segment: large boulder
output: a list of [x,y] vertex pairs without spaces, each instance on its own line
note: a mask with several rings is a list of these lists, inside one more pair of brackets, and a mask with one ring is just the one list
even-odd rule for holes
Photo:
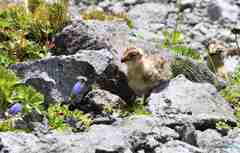
[[187,79],[182,75],[180,75],[170,81],[168,85],[164,88],[161,87],[152,92],[149,99],[148,106],[149,109],[153,114],[161,116],[165,116],[170,119],[176,120],[187,121],[194,124],[197,129],[201,129],[214,128],[216,123],[219,121],[226,121],[233,125],[236,125],[236,120],[233,114],[233,110],[229,104],[220,96],[215,87],[210,84],[206,83],[198,83],[192,82]]
[[57,101],[61,102],[67,100],[70,95],[73,86],[77,81],[77,76],[84,76],[88,78],[90,84],[96,80],[98,76],[102,74],[110,64],[112,59],[112,55],[111,55],[108,50],[84,50],[74,55],[53,57],[48,58],[36,61],[17,64],[11,66],[10,68],[14,70],[23,80],[24,83],[30,84],[34,86],[38,90],[42,92],[46,97],[47,102]]
[[122,48],[126,45],[128,32],[129,32],[129,29],[126,23],[120,21],[118,22],[111,22],[97,21],[93,20],[91,21],[87,21],[75,20],[72,24],[64,28],[60,33],[55,36],[54,42],[57,48],[54,53],[58,55],[63,54],[67,55],[69,54],[73,54],[82,49],[93,50],[97,50],[105,48],[110,50],[115,49],[115,53],[117,48],[118,49],[117,51]]

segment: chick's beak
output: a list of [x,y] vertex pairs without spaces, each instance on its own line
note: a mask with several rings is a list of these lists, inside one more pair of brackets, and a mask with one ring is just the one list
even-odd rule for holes
[[122,57],[124,58],[121,58],[121,63],[125,63],[128,59],[126,57]]

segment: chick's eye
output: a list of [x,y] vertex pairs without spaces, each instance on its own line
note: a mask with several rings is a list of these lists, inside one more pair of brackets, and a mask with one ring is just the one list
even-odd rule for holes
[[131,54],[130,57],[134,57],[138,54]]

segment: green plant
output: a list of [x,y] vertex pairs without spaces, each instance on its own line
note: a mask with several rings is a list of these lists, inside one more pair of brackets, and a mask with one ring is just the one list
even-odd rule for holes
[[232,76],[230,80],[230,85],[224,89],[223,90],[222,89],[220,93],[225,99],[227,101],[233,106],[234,110],[234,114],[236,117],[238,121],[238,125],[240,125],[240,68],[237,69],[237,70]]
[[48,110],[47,111],[47,115],[50,128],[51,127],[55,129],[64,129],[68,127],[66,123],[65,124],[64,116],[65,114],[68,110],[69,109],[65,106],[62,107],[58,104],[54,105],[49,106]]
[[135,102],[128,104],[128,105],[124,111],[124,114],[129,115],[129,114],[132,115],[148,115],[152,114],[150,112],[146,110],[146,108],[144,104],[145,104],[144,97],[140,97],[136,99]]
[[66,123],[66,118],[72,118],[76,120],[77,121],[81,121],[86,128],[90,126],[92,124],[92,120],[87,115],[82,112],[78,110],[72,111],[68,110],[68,107],[66,105],[62,105],[58,103],[59,104],[54,104],[49,107],[47,111],[47,115],[49,122],[49,124],[52,128],[57,129],[62,129],[69,128],[69,126],[67,122]]
[[16,76],[13,72],[1,66],[0,67],[0,104],[1,112],[5,112],[9,105],[16,102],[20,102],[23,106],[23,113],[27,113],[32,111],[34,109],[39,112],[41,112],[41,104],[43,103],[44,97],[34,89],[32,87],[25,85],[21,84],[17,77]]
[[51,27],[53,30],[52,29],[52,34],[54,34],[62,30],[66,25],[67,24],[69,23],[70,19],[68,15],[68,0],[61,0],[61,2],[52,4],[49,8],[48,6],[49,18],[49,20]]
[[1,31],[0,40],[0,51],[4,52],[4,56],[8,56],[13,62],[22,61],[29,59],[34,59],[41,58],[46,55],[51,43],[51,40],[53,36],[69,23],[70,20],[67,14],[67,0],[60,0],[56,3],[50,4],[46,3],[42,0],[28,0],[28,8],[20,5],[8,5],[6,9],[0,10],[0,33]]
[[13,123],[14,124],[12,119],[8,119],[0,121],[0,131],[2,132],[11,131],[15,131],[17,130],[13,127]]
[[44,1],[42,0],[27,0],[27,4],[29,4],[25,7],[28,7],[24,9],[28,9],[30,12],[34,12],[40,5],[44,4]]
[[231,83],[236,85],[240,85],[240,65],[232,76],[231,81]]
[[225,129],[227,130],[231,129],[231,126],[229,125],[224,121],[220,121],[216,123],[216,128],[220,130]]
[[14,63],[15,61],[8,56],[7,54],[2,51],[0,51],[0,65],[6,67],[10,64]]
[[33,110],[37,111],[40,115],[41,114],[43,110],[43,106],[42,105],[44,100],[44,96],[38,92],[33,88],[29,86],[20,84],[19,85],[15,85],[14,89],[14,93],[13,100],[16,101],[20,102],[23,106],[23,113],[27,113],[32,111]]
[[41,46],[37,43],[33,41],[26,39],[26,35],[23,32],[19,31],[17,32],[12,32],[11,34],[9,33],[10,38],[12,38],[8,41],[5,41],[1,43],[0,44],[0,48],[5,54],[5,56],[9,55],[8,58],[12,60],[10,61],[15,61],[15,59],[18,61],[22,61],[28,59],[34,59],[41,58],[46,55],[47,51],[47,49],[45,46]]
[[67,2],[66,0],[62,0],[57,3],[49,4],[43,3],[36,8],[34,12],[32,12],[32,17],[33,23],[32,21],[32,26],[29,30],[31,39],[38,40],[39,42],[40,43],[44,45],[53,35],[62,30],[62,28],[68,24],[70,20],[68,15],[67,14]]
[[171,30],[166,30],[162,32],[164,37],[164,40],[161,47],[170,49],[170,50],[173,54],[185,56],[190,57],[194,59],[199,59],[201,58],[200,53],[190,48],[185,45],[183,40],[183,36],[181,32],[176,30],[170,31]]
[[8,70],[1,66],[0,67],[0,98],[0,104],[1,112],[5,112],[8,106],[8,105],[14,102],[13,99],[13,88],[15,84],[19,83],[15,74],[12,72]]
[[171,29],[163,30],[162,33],[164,37],[164,40],[161,47],[170,49],[170,50],[173,54],[185,56],[190,57],[197,60],[201,59],[200,53],[193,49],[187,46],[184,41],[183,35],[180,29],[180,26],[182,18],[182,14],[180,13],[181,9],[181,0],[177,0],[176,5],[177,10],[178,8],[177,14],[176,25],[174,29],[170,30]]

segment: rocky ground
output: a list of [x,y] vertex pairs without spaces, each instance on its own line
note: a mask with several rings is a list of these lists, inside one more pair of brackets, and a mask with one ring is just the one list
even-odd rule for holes
[[[240,153],[240,128],[235,128],[231,130],[217,129],[215,124],[223,120],[234,128],[237,123],[233,110],[227,101],[222,98],[214,86],[208,83],[201,83],[189,81],[185,76],[180,75],[170,81],[167,87],[151,93],[147,107],[151,114],[146,116],[134,116],[123,118],[114,115],[107,117],[101,114],[101,108],[110,104],[115,107],[127,105],[134,97],[132,90],[128,88],[126,77],[124,73],[124,66],[119,66],[119,57],[124,46],[132,44],[145,49],[149,54],[160,51],[159,45],[163,40],[162,30],[166,28],[175,28],[177,16],[176,0],[146,0],[100,1],[76,0],[71,2],[70,12],[73,22],[65,28],[56,36],[54,41],[57,47],[61,48],[61,51],[55,51],[48,57],[40,60],[11,65],[10,68],[23,78],[22,82],[30,84],[43,93],[46,97],[46,104],[55,101],[66,101],[78,76],[84,76],[88,78],[88,85],[97,84],[98,88],[89,92],[86,96],[87,111],[96,114],[94,124],[86,131],[77,133],[53,131],[47,131],[43,126],[31,133],[17,132],[10,132],[0,133],[0,152],[5,153],[110,153]],[[205,0],[198,1],[190,0],[182,0],[179,6],[182,16],[179,25],[187,45],[203,53],[205,52],[206,42],[213,38],[222,40],[229,46],[234,46],[234,35],[231,34],[230,29],[239,25],[240,17],[240,2],[236,0],[215,0],[211,1]],[[116,21],[111,22],[93,21],[82,21],[78,11],[86,10],[91,4],[114,13],[127,12],[129,17],[133,22],[134,28],[129,28],[124,22]]]

